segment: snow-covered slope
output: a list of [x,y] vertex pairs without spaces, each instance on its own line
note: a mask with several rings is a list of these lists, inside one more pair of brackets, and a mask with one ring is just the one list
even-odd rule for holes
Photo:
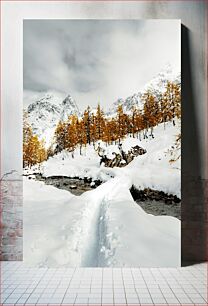
[[45,183],[24,179],[24,262],[40,267],[90,267],[94,266],[103,267],[173,267],[180,266],[180,221],[176,218],[165,216],[153,216],[145,213],[141,207],[133,201],[129,191],[131,184],[130,180],[123,175],[108,181],[94,190],[89,191],[78,197],[73,195],[69,192],[57,189],[51,186],[43,185]]
[[27,110],[28,114],[28,120],[32,127],[34,133],[39,136],[40,139],[44,139],[47,147],[51,144],[55,129],[57,123],[61,120],[67,120],[68,116],[74,114],[79,115],[79,111],[76,103],[70,95],[69,95],[63,100],[56,96],[52,94],[47,94],[35,102],[34,102],[29,105]]
[[127,97],[126,99],[122,98],[120,98],[116,101],[113,104],[110,108],[108,112],[108,116],[109,115],[115,114],[117,109],[118,105],[122,104],[124,112],[127,113],[131,112],[133,106],[139,108],[139,109],[143,109],[143,103],[141,99],[143,93],[149,90],[155,95],[157,96],[165,90],[168,80],[177,84],[181,82],[181,76],[179,72],[175,71],[171,65],[167,64],[152,80],[145,85],[143,89],[136,93],[131,96]]
[[[46,161],[42,163],[42,172],[44,176],[62,175],[72,177],[78,177],[82,178],[87,177],[97,180],[106,181],[113,177],[119,176],[124,174],[131,179],[132,183],[139,189],[150,188],[158,190],[181,197],[181,170],[180,141],[177,145],[177,138],[180,133],[180,121],[177,121],[175,127],[171,122],[167,122],[164,130],[164,123],[154,128],[154,139],[150,138],[140,140],[136,138],[126,137],[123,142],[123,148],[126,152],[133,146],[138,145],[147,150],[146,154],[136,157],[130,164],[123,168],[109,168],[102,166],[100,168],[100,159],[94,149],[93,145],[87,146],[85,150],[83,148],[83,155],[79,155],[79,147],[75,150],[73,159],[70,153],[64,151],[50,158]],[[118,146],[112,145],[105,147],[105,143],[102,144],[105,150],[105,154],[110,158],[112,158],[112,152],[119,153]]]

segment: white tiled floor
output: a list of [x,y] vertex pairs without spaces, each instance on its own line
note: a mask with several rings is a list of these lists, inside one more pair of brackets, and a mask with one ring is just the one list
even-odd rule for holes
[[181,268],[126,268],[122,269],[116,268],[112,269],[102,268],[79,268],[75,269],[71,268],[50,269],[44,268],[30,268],[26,266],[21,262],[3,262],[1,265],[1,299],[0,304],[7,305],[51,305],[79,305],[154,305],[208,305],[207,300],[207,264],[202,264]]

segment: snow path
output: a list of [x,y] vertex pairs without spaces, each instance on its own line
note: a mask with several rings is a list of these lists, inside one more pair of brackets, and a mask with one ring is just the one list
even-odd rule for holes
[[[87,192],[81,196],[86,201],[86,205],[83,214],[82,225],[83,223],[83,229],[87,225],[86,234],[84,238],[85,244],[82,251],[82,266],[90,266],[88,267],[97,266],[103,266],[105,260],[101,251],[107,249],[106,230],[106,224],[107,219],[106,214],[108,199],[108,194],[112,194],[113,190],[115,190],[116,186],[122,185],[123,178],[114,178],[105,183],[97,188],[93,192],[93,199],[91,195],[92,191]],[[125,184],[127,187],[127,181],[125,177]],[[129,182],[128,187],[131,186]]]

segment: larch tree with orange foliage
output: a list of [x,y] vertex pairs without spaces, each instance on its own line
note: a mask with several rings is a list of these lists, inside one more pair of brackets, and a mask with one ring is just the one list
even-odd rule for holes
[[141,110],[138,110],[137,108],[135,115],[135,120],[134,118],[135,124],[134,130],[137,136],[138,139],[138,136],[141,142],[141,131],[144,130],[144,122]]
[[95,146],[95,142],[98,140],[97,133],[96,118],[96,117],[93,113],[91,116],[90,132],[90,137],[93,144],[93,146]]
[[67,131],[66,140],[66,144],[65,148],[70,152],[72,152],[72,156],[74,159],[74,152],[75,148],[78,143],[78,136],[77,125],[77,121],[78,119],[76,115],[73,115],[69,117],[67,123]]
[[127,123],[127,116],[128,115],[124,114],[122,105],[119,105],[117,109],[117,135],[119,143],[119,145],[121,141],[127,133],[127,128],[128,130]]
[[65,122],[59,121],[59,122],[56,128],[54,135],[56,146],[55,153],[56,153],[60,152],[66,148],[67,142],[67,123]]
[[32,129],[28,122],[27,121],[27,115],[28,114],[24,113],[23,122],[23,167],[30,167],[34,165],[42,162],[47,159],[47,152],[44,146],[44,142],[39,140],[37,135],[33,135]]
[[83,119],[78,119],[77,122],[77,128],[78,142],[80,146],[80,155],[82,155],[82,150],[83,146],[86,146],[87,142],[87,136],[85,130],[85,124]]
[[[97,141],[102,140],[108,145],[118,142],[120,144],[122,139],[127,135],[141,139],[141,133],[143,132],[144,138],[148,138],[147,134],[150,130],[150,134],[154,139],[153,131],[154,127],[163,122],[165,128],[165,123],[172,120],[175,125],[175,118],[181,118],[181,97],[180,84],[176,84],[171,82],[167,82],[165,93],[156,94],[149,90],[143,94],[141,98],[143,102],[143,109],[139,109],[137,106],[133,106],[130,114],[124,113],[122,105],[118,105],[117,109],[116,116],[107,118],[104,113],[99,103],[95,112],[91,112],[89,105],[84,112],[83,116],[79,118],[75,115],[71,116],[66,122],[59,122],[55,131],[55,137],[56,149],[52,151],[52,147],[48,150],[48,154],[51,155],[66,149],[71,152],[74,152],[76,146],[80,145],[80,154],[81,156],[83,146],[93,143],[94,147]],[[24,138],[30,138],[32,134],[32,130],[28,125],[24,124]],[[27,154],[26,149],[24,146],[23,151],[24,156]],[[37,139],[33,139],[34,144]]]
[[95,120],[96,132],[96,139],[98,140],[102,140],[103,138],[105,126],[105,121],[104,114],[103,110],[101,110],[100,104],[98,104],[96,112]]
[[87,141],[88,144],[91,144],[91,120],[90,107],[88,106],[86,110],[84,111],[83,122],[84,120],[85,130]]

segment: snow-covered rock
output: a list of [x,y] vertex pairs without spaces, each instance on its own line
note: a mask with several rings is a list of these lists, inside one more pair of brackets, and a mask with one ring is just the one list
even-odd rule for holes
[[69,95],[63,100],[63,101],[60,106],[61,110],[61,114],[60,118],[62,121],[66,121],[67,120],[69,116],[74,115],[74,114],[79,115],[79,110],[77,105],[74,99]]

